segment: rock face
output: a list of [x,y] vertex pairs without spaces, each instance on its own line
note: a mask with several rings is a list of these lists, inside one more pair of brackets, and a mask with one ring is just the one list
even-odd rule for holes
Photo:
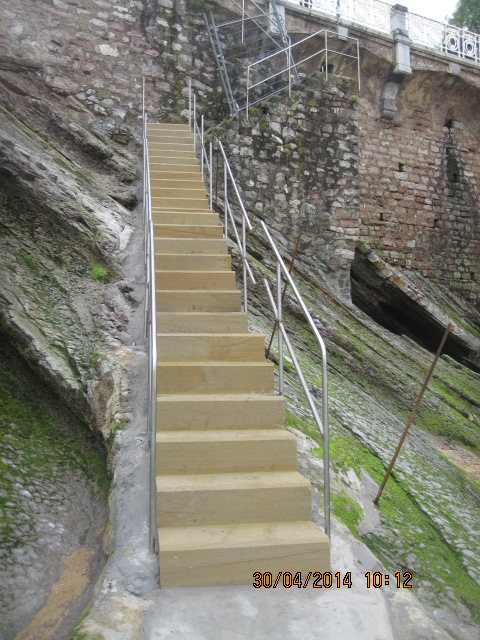
[[[0,467],[2,474],[0,489],[0,530],[1,534],[0,567],[2,597],[0,607],[0,633],[2,638],[61,637],[73,626],[87,604],[96,578],[104,563],[103,533],[107,519],[107,496],[109,484],[104,446],[100,439],[66,408],[60,397],[45,386],[0,333]],[[17,636],[27,625],[29,630]]]

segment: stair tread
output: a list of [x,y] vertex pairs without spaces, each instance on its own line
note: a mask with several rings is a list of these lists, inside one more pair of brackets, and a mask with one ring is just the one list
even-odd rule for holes
[[309,481],[297,471],[267,471],[263,472],[208,473],[185,475],[167,475],[157,474],[156,478],[157,484],[157,493],[163,493],[181,491],[189,491],[197,493],[201,491],[213,491],[261,489],[273,489],[277,490],[281,487],[302,488],[310,487]]
[[189,443],[202,442],[202,443],[247,441],[274,440],[294,441],[296,438],[292,433],[282,428],[259,429],[203,430],[187,430],[161,431],[157,432],[156,437],[157,443],[173,442],[178,443]]
[[183,527],[163,527],[158,529],[160,551],[179,550],[206,549],[220,547],[232,548],[241,547],[262,547],[266,544],[285,545],[314,542],[322,542],[328,545],[328,537],[316,524],[310,521],[289,521],[285,522],[264,522],[252,524],[237,524]]
[[157,337],[163,337],[169,340],[177,336],[183,338],[190,337],[194,338],[203,337],[211,339],[218,338],[232,339],[233,342],[235,340],[256,339],[249,336],[259,336],[264,339],[266,337],[261,333],[223,333],[219,331],[208,333],[191,332],[185,333],[172,333],[158,332],[157,330]]
[[273,367],[273,363],[265,361],[266,362],[250,361],[241,362],[235,361],[214,360],[196,361],[195,360],[189,361],[165,361],[157,360],[157,366],[168,367],[203,367],[240,368],[251,367],[259,368],[264,367],[271,368]]
[[283,396],[275,395],[268,395],[245,393],[215,393],[198,395],[190,393],[172,395],[168,394],[157,394],[157,400],[161,401],[164,400],[181,403],[186,403],[190,400],[197,402],[214,402],[218,401],[241,402],[268,402],[272,401],[284,403]]

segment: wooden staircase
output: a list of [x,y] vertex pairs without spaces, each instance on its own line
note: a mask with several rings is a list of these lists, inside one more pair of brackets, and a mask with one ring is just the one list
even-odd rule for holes
[[157,366],[157,514],[161,587],[252,583],[254,571],[288,572],[326,571],[329,567],[329,540],[311,520],[311,488],[309,482],[297,472],[296,437],[284,430],[284,398],[274,395],[274,369],[264,358],[264,335],[247,333],[247,316],[241,312],[241,301],[217,214],[210,212],[193,145],[193,135],[186,125],[147,124],[155,250],[158,361]]

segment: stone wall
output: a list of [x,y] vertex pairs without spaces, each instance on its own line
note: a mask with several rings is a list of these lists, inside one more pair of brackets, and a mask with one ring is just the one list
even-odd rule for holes
[[480,251],[479,207],[480,203],[480,131],[472,109],[478,102],[478,91],[459,80],[453,81],[448,77],[427,73],[404,80],[398,96],[398,115],[393,122],[379,118],[374,104],[363,99],[359,113],[361,219],[360,237],[369,245],[380,250],[390,264],[418,272],[431,280],[446,284],[478,304],[479,299]]
[[[317,278],[320,270],[342,296],[350,299],[350,268],[359,232],[358,150],[357,117],[355,102],[351,100],[351,83],[347,81],[332,81],[327,87],[320,77],[310,77],[292,92],[292,97],[280,96],[272,99],[258,108],[251,108],[248,123],[243,113],[240,118],[213,131],[224,143],[247,209],[266,221],[270,228],[280,233],[279,241],[284,247],[286,260],[291,256],[297,235],[301,237],[297,264],[305,264]],[[223,188],[221,184],[218,192],[222,198]]]
[[86,109],[99,117],[96,126],[120,141],[128,142],[135,133],[130,130],[141,121],[142,77],[146,79],[147,98],[146,103],[147,114],[153,119],[184,120],[188,114],[188,80],[192,79],[198,97],[204,104],[205,111],[220,118],[224,107],[216,76],[215,66],[203,20],[203,13],[211,3],[194,0],[85,0],[81,2],[70,0],[13,0],[3,8],[0,29],[0,68],[8,69],[20,61],[23,68],[34,72],[53,92],[69,97],[72,109]]

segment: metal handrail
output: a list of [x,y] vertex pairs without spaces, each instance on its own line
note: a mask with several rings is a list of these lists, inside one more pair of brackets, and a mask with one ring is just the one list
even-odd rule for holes
[[[358,39],[347,36],[341,36],[341,41],[351,41],[351,44],[355,44],[357,52],[355,56],[344,52],[332,50],[328,48],[328,36],[339,39],[339,34],[325,29],[322,29],[292,44],[290,44],[281,50],[268,55],[263,58],[248,65],[247,70],[246,105],[246,116],[248,120],[250,101],[250,91],[255,88],[281,75],[288,71],[288,77],[289,97],[291,93],[292,77],[292,62],[296,69],[302,64],[319,55],[325,52],[325,79],[328,80],[328,53],[330,52],[343,57],[352,59],[349,64],[356,60],[357,62],[357,70],[358,90],[361,91],[359,44]],[[283,56],[287,55],[287,65],[279,71],[276,71],[270,75],[253,84],[250,84],[252,69],[268,60],[271,60],[277,56]],[[294,62],[292,50],[315,37],[323,37],[325,42],[324,48],[318,50],[300,61]]]
[[[260,228],[276,259],[276,280],[277,302],[275,302],[267,279],[263,280],[279,329],[278,340],[279,394],[284,396],[283,349],[285,343],[305,394],[323,442],[325,531],[330,538],[330,493],[329,448],[328,394],[327,359],[326,346],[301,295],[295,282],[284,262],[268,228],[263,220],[253,226],[248,216],[222,143],[218,139],[214,141],[224,160],[223,176],[224,180],[224,235],[228,239],[228,221],[230,220],[243,265],[243,309],[248,312],[248,296],[247,275],[255,286],[256,282],[248,261],[247,246],[248,235],[255,233]],[[313,396],[306,382],[288,335],[283,318],[282,285],[282,274],[288,283],[319,345],[321,353],[321,378],[322,418],[318,413]],[[229,198],[229,181],[233,188],[241,218],[241,238],[239,233]],[[203,127],[197,126],[195,113],[192,119],[192,126],[195,136],[202,133],[200,154],[207,156],[203,134]],[[209,142],[210,153],[209,176],[210,201],[212,204],[212,176],[213,172],[212,153],[213,143]],[[192,93],[190,84],[188,93]]]
[[149,437],[150,453],[149,478],[149,550],[154,553],[156,549],[157,523],[156,518],[156,404],[157,398],[156,387],[157,366],[156,319],[154,245],[154,235],[151,204],[150,173],[147,133],[147,118],[145,108],[145,79],[143,79],[143,94],[142,98],[143,122],[143,143],[144,177],[143,210],[144,227],[146,287],[145,296],[145,341],[148,337],[148,387],[147,410],[147,429]]
[[[451,57],[458,57],[468,62],[480,64],[480,35],[452,24],[436,20],[408,11],[407,14],[408,32],[414,46],[427,47]],[[380,0],[312,0],[301,3],[296,0],[277,0],[280,4],[309,15],[329,16],[342,24],[363,25],[385,34],[391,34],[391,26],[390,17],[393,4]]]

